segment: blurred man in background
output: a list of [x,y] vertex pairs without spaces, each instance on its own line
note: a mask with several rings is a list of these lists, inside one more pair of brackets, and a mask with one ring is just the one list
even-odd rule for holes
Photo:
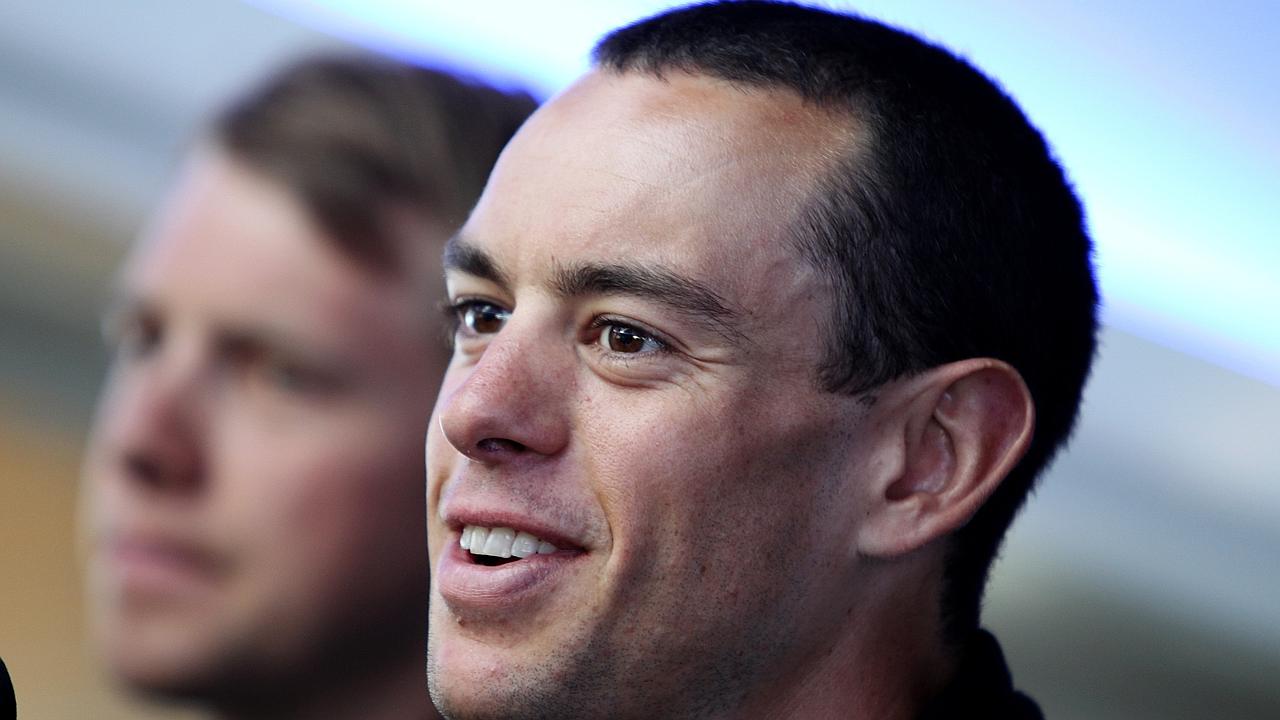
[[81,527],[87,546],[92,632],[113,678],[146,696],[194,703],[224,718],[410,718],[435,716],[425,689],[424,664],[428,576],[423,515],[422,436],[446,358],[438,317],[441,292],[439,257],[443,241],[465,218],[501,149],[535,105],[531,98],[460,81],[442,73],[371,58],[323,58],[292,67],[225,110],[188,158],[179,182],[125,263],[106,331],[115,355],[86,456]]

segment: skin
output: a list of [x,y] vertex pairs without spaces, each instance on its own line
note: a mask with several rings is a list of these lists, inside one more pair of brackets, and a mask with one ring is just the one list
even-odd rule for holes
[[[475,211],[446,254],[447,288],[460,316],[456,345],[428,433],[428,520],[433,572],[428,678],[436,702],[449,718],[644,718],[911,717],[952,671],[940,638],[937,598],[945,535],[972,514],[1017,459],[1030,437],[1030,406],[1015,372],[994,361],[963,362],[878,388],[874,397],[828,394],[816,382],[831,294],[788,242],[788,225],[836,149],[860,140],[841,122],[784,91],[744,90],[710,78],[673,72],[665,79],[597,71],[536,112],[508,147]],[[465,524],[523,528],[556,544],[557,553],[496,568],[481,568],[455,546]],[[680,278],[654,290],[636,278]],[[999,439],[985,429],[994,416],[1002,419]]]
[[422,406],[433,400],[442,362],[430,319],[440,284],[431,243],[405,244],[401,273],[379,274],[344,255],[311,221],[292,194],[213,149],[202,149],[192,158],[180,183],[123,268],[117,305],[108,324],[117,349],[88,450],[84,472],[82,531],[87,547],[93,634],[112,674],[131,689],[201,702],[223,717],[433,717],[422,684],[427,578],[421,461]]

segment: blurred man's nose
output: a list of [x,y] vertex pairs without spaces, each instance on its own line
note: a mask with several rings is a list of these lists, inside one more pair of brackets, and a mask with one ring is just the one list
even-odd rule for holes
[[113,463],[115,472],[126,482],[140,485],[154,491],[192,491],[200,485],[205,463],[203,448],[207,440],[203,423],[206,413],[200,366],[197,359],[161,348],[148,358],[124,361],[114,370],[101,421],[108,446],[105,461]]

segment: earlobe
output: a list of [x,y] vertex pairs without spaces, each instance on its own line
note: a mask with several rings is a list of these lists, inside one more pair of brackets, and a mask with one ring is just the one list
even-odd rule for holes
[[1006,363],[990,359],[972,359],[941,366],[903,382],[894,390],[899,397],[890,426],[902,436],[888,447],[901,455],[897,462],[883,464],[897,471],[872,480],[868,487],[870,508],[857,538],[862,555],[891,557],[908,553],[952,532],[968,521],[1010,472],[1029,446],[1034,426],[1034,407],[1029,391],[1018,372]]

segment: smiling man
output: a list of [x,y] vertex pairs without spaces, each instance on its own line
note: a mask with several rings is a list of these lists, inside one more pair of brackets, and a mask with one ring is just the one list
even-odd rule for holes
[[597,46],[595,69],[537,112],[506,149],[474,213],[446,249],[447,287],[457,315],[455,349],[428,435],[428,502],[433,581],[428,670],[433,698],[449,718],[796,718],[1039,717],[1034,703],[1013,689],[996,642],[978,627],[982,585],[1001,538],[1034,479],[1069,433],[1094,350],[1096,294],[1080,207],[1038,133],[990,80],[945,51],[871,21],[787,5],[741,1],[677,10],[617,31]]
[[427,426],[421,408],[433,401],[447,357],[441,332],[439,250],[473,205],[500,150],[534,106],[532,99],[458,81],[444,73],[371,57],[312,58],[287,69],[226,109],[191,155],[173,192],[123,266],[115,309],[106,324],[115,355],[85,462],[83,530],[87,545],[92,634],[112,677],[134,692],[200,707],[219,719],[435,718],[425,687],[425,606],[429,587],[423,515],[422,438]]

